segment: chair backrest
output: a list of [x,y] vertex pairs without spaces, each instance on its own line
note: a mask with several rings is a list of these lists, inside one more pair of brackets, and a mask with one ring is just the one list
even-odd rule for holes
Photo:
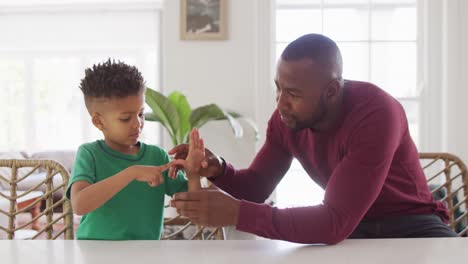
[[[69,178],[69,172],[59,163],[52,160],[27,160],[11,159],[9,160],[0,160],[0,168],[3,173],[0,173],[0,183],[4,185],[9,186],[8,190],[0,191],[0,200],[7,208],[4,207],[0,208],[0,216],[7,220],[6,226],[3,226],[0,221],[0,233],[7,233],[6,239],[13,239],[18,232],[25,229],[30,225],[36,226],[36,232],[29,238],[34,239],[55,239],[63,237],[65,239],[73,239],[73,216],[70,203],[64,194],[66,190]],[[17,185],[20,185],[29,179],[37,176],[40,171],[44,171],[43,176],[32,186],[25,190],[19,190]],[[36,214],[32,214],[31,220],[20,224],[17,220],[17,216],[23,213],[30,212],[37,209]],[[59,184],[55,184],[57,178],[61,178]],[[36,225],[37,222],[46,222],[41,225]]]
[[187,218],[182,217],[180,215],[173,217],[164,219],[164,226],[163,233],[160,240],[225,240],[225,235],[223,227],[210,228],[196,225],[194,224]]
[[453,154],[445,153],[420,153],[419,156],[424,171],[433,196],[436,200],[440,200],[448,207],[449,213],[449,225],[453,230],[462,236],[467,236],[468,232],[468,173],[465,165],[462,160]]

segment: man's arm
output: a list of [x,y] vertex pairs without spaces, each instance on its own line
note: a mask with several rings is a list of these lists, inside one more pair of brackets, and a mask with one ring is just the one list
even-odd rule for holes
[[[402,109],[377,109],[370,114],[351,131],[347,152],[341,162],[334,170],[328,182],[323,203],[316,206],[282,209],[275,208],[268,205],[250,202],[244,200],[240,201],[218,190],[205,190],[197,192],[179,193],[174,196],[171,205],[176,208],[180,214],[189,217],[198,224],[208,226],[236,225],[237,229],[246,232],[269,238],[301,243],[316,243],[335,244],[345,239],[350,235],[379,195],[388,173],[395,152],[403,134],[407,130]],[[248,196],[255,192],[255,187],[244,186],[242,181],[235,181],[235,177],[226,177],[230,182],[223,182],[228,190],[239,196]],[[245,193],[236,189],[230,190],[229,184],[234,184],[239,188],[246,188],[250,191]],[[246,175],[240,174],[241,178],[249,184],[251,178]]]
[[334,170],[327,185],[324,200],[322,204],[315,206],[297,208],[279,209],[263,204],[256,204],[241,200],[237,225],[237,229],[269,238],[278,239],[301,243],[318,243],[335,244],[345,239],[350,235],[379,195],[388,173],[395,152],[400,142],[405,125],[402,121],[402,114],[396,109],[380,109],[374,112],[358,125],[351,135],[347,153],[341,162]]

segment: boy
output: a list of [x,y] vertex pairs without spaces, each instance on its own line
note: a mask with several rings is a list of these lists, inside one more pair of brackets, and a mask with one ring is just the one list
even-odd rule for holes
[[193,130],[190,135],[191,152],[185,167],[188,183],[183,174],[179,174],[175,179],[167,177],[167,170],[171,164],[169,157],[165,151],[157,146],[147,145],[138,140],[144,124],[145,83],[141,74],[136,68],[119,62],[109,60],[85,70],[85,76],[81,81],[80,88],[84,94],[85,104],[92,120],[93,125],[103,133],[105,139],[81,145],[77,153],[74,167],[66,195],[71,201],[74,212],[79,215],[83,215],[76,235],[77,239],[116,240],[155,240],[160,238],[163,220],[164,194],[171,196],[177,192],[200,189],[199,165],[204,157],[204,147],[197,130]]

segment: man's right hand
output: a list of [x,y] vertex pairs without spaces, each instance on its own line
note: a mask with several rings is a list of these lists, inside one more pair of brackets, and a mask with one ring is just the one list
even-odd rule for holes
[[[224,171],[224,167],[223,167],[221,158],[214,154],[209,149],[205,148],[205,157],[201,164],[200,176],[211,177],[221,175]],[[181,144],[176,146],[167,153],[170,155],[174,155],[174,159],[186,159],[189,149],[189,144]],[[171,166],[168,175],[172,178],[176,178],[177,172],[181,169],[180,166]]]

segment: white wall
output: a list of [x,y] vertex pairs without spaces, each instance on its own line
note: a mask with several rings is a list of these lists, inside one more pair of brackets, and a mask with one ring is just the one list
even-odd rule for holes
[[[262,13],[264,9],[262,4],[269,6],[270,0],[235,0],[228,1],[228,40],[220,41],[181,41],[179,34],[179,25],[180,1],[166,0],[164,3],[162,49],[162,89],[166,94],[177,89],[185,93],[192,107],[196,107],[210,103],[215,103],[224,108],[236,111],[255,120],[263,134],[265,120],[265,106],[256,104],[258,93],[262,88],[268,90],[269,76],[261,78],[269,73],[268,51],[270,46],[260,48],[261,43],[272,43],[260,38],[263,32],[259,32],[260,27],[268,27],[272,24],[259,22],[263,18]],[[246,126],[244,138],[240,139],[235,139],[227,122],[222,120],[207,124],[201,130],[202,135],[206,142],[207,147],[223,157],[237,167],[241,168],[249,165],[254,156],[256,148],[254,135],[252,130]],[[272,104],[267,112],[271,114],[273,108]],[[166,139],[166,147],[170,147],[170,142]],[[275,100],[272,95],[269,101]],[[262,57],[265,51],[267,55]]]

